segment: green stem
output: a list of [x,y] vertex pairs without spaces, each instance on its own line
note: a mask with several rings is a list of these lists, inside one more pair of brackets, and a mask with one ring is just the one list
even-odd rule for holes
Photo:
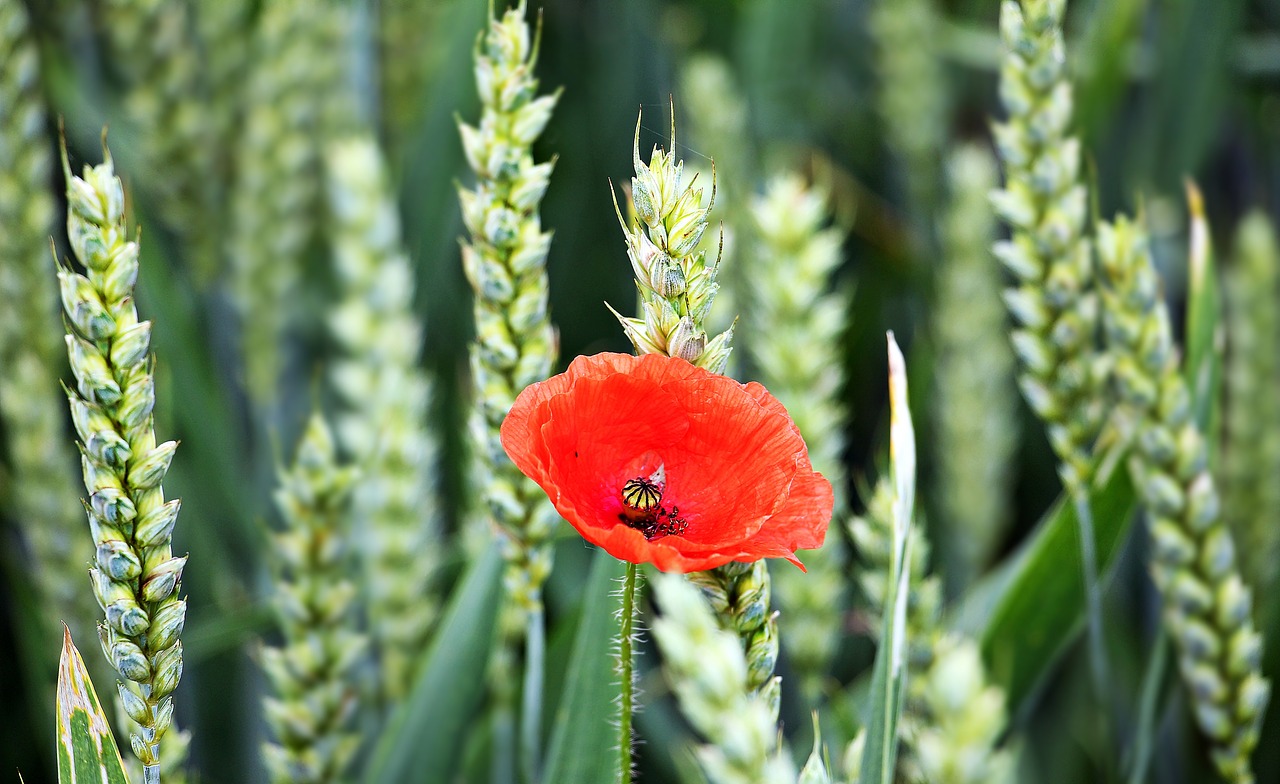
[[511,705],[498,705],[495,710],[493,736],[493,750],[489,780],[490,784],[510,784],[516,780],[516,740],[515,717]]
[[634,623],[634,599],[637,570],[636,564],[628,562],[626,567],[621,600],[619,655],[620,690],[619,712],[619,784],[631,784],[632,776],[631,745],[634,677],[633,668],[632,640]]
[[1099,590],[1095,533],[1087,486],[1075,490],[1072,494],[1078,521],[1083,575],[1085,586],[1091,663],[1095,685],[1100,691],[1105,684],[1105,666],[1104,647],[1102,642],[1101,599]]
[[1162,624],[1159,629],[1143,681],[1136,735],[1133,750],[1129,780],[1129,784],[1142,784],[1146,779],[1155,737],[1158,730],[1156,726],[1156,709],[1167,666],[1169,650],[1169,639],[1166,627]]
[[535,784],[539,781],[543,674],[545,655],[545,618],[541,601],[527,613],[526,649],[523,696],[521,709],[520,754],[523,781],[527,784]]
[[1099,734],[1105,745],[1109,746],[1109,732],[1106,706],[1109,702],[1109,679],[1107,669],[1103,633],[1101,591],[1099,583],[1095,534],[1089,495],[1088,484],[1081,484],[1074,489],[1072,493],[1078,523],[1083,576],[1085,587],[1090,667],[1095,698],[1099,705]]

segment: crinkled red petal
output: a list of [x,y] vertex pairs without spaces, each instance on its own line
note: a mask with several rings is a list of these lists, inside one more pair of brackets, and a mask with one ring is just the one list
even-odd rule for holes
[[[831,515],[831,485],[811,468],[804,442],[782,405],[758,384],[743,385],[680,360],[656,355],[603,354],[575,359],[565,373],[526,389],[517,399],[501,430],[502,443],[515,464],[545,490],[558,511],[586,538],[622,560],[654,563],[660,570],[685,572],[707,569],[735,560],[784,557],[798,564],[793,551],[820,546]],[[620,488],[628,479],[652,473],[660,465],[667,471],[664,503],[675,504],[689,525],[684,534],[646,540],[642,533],[623,523]]]

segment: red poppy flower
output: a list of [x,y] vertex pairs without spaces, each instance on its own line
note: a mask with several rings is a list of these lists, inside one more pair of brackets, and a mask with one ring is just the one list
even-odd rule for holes
[[652,563],[662,571],[689,572],[709,569],[726,563],[781,556],[802,567],[794,551],[821,547],[832,513],[833,499],[830,483],[812,468],[804,441],[783,406],[758,383],[742,384],[670,356],[607,354],[576,358],[566,372],[526,388],[518,397],[501,428],[502,444],[516,466],[544,489],[561,515],[585,538],[623,561]]

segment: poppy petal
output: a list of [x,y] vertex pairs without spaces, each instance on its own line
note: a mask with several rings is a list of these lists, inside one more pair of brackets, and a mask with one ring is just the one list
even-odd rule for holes
[[763,527],[746,545],[746,549],[757,558],[770,557],[784,557],[803,568],[795,556],[795,551],[817,549],[823,545],[833,510],[833,492],[830,482],[821,474],[810,469],[798,473],[782,508],[771,517],[767,526]]
[[[674,358],[658,355],[601,354],[574,359],[565,373],[529,387],[518,396],[501,430],[502,443],[515,465],[545,490],[558,511],[588,540],[623,560],[650,563],[665,571],[689,572],[712,568],[734,560],[751,561],[766,557],[784,557],[798,564],[794,551],[820,546],[831,516],[831,485],[812,469],[803,439],[783,406],[759,384],[741,384]],[[624,506],[620,490],[628,480],[659,471],[665,472],[659,513],[647,518]],[[681,532],[654,535],[653,527],[660,519],[680,522]]]

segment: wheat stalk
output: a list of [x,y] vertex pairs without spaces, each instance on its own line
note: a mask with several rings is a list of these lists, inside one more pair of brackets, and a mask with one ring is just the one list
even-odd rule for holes
[[344,355],[331,366],[330,379],[346,406],[336,421],[339,441],[369,478],[356,488],[353,512],[360,533],[370,626],[380,658],[384,696],[394,701],[405,696],[438,610],[430,588],[442,558],[441,533],[430,482],[436,460],[436,446],[425,430],[432,387],[418,363],[423,329],[414,309],[414,272],[403,248],[397,207],[377,143],[370,136],[356,136],[331,144],[326,153],[334,262],[343,293],[330,318],[331,330]]
[[933,316],[936,356],[935,369],[937,496],[944,514],[947,550],[955,554],[953,571],[947,575],[956,586],[965,586],[988,565],[1008,521],[1012,460],[1019,439],[1016,423],[1016,362],[1008,343],[1005,311],[999,296],[1000,274],[989,253],[995,234],[995,220],[987,196],[996,185],[996,166],[989,151],[976,146],[964,146],[951,154],[947,170],[950,196],[940,229],[946,258],[937,271],[937,299]]
[[15,515],[32,550],[31,571],[51,611],[66,621],[76,635],[83,638],[96,611],[84,590],[86,550],[79,550],[81,511],[75,499],[74,459],[65,433],[64,416],[57,393],[57,375],[63,361],[57,323],[58,291],[48,272],[48,238],[54,222],[54,199],[48,186],[52,163],[38,57],[26,11],[17,0],[0,0],[0,52],[5,52],[0,77],[0,236],[6,238],[0,256],[0,319],[0,416],[3,420]]
[[703,594],[678,576],[659,574],[650,581],[662,614],[653,623],[652,634],[663,656],[663,669],[686,719],[710,743],[697,747],[695,754],[708,780],[717,784],[795,783],[797,774],[787,751],[778,744],[776,695],[756,693],[751,666],[736,635],[723,629]]
[[1230,532],[1222,521],[1217,490],[1208,469],[1207,445],[1194,420],[1190,394],[1179,372],[1165,304],[1145,230],[1123,217],[1098,227],[1097,240],[1108,348],[1115,360],[1114,383],[1133,437],[1129,467],[1139,494],[1149,514],[1152,543],[1151,575],[1165,602],[1163,621],[1178,649],[1180,667],[1200,727],[1213,744],[1212,758],[1224,779],[1241,784],[1254,781],[1248,757],[1255,746],[1271,688],[1260,672],[1263,638],[1253,627],[1251,594],[1240,576]]
[[182,674],[182,646],[179,639],[186,617],[186,601],[179,598],[180,580],[188,558],[171,555],[171,535],[181,502],[165,500],[161,483],[177,448],[175,441],[156,444],[152,413],[156,399],[149,352],[151,323],[138,320],[132,292],[138,272],[138,243],[128,238],[124,217],[124,191],[104,142],[104,162],[73,177],[64,149],[62,166],[67,180],[68,234],[72,249],[87,271],[85,276],[65,267],[58,274],[68,331],[66,342],[76,386],[66,392],[80,442],[90,528],[96,549],[90,574],[94,593],[107,618],[99,629],[104,654],[124,680],[119,689],[126,713],[140,728],[131,738],[133,751],[144,765],[144,783],[160,781],[160,745],[173,719],[173,693]]
[[[752,247],[744,277],[750,286],[750,297],[759,327],[747,333],[749,351],[762,383],[785,405],[806,442],[813,465],[837,487],[843,486],[841,421],[845,418],[837,397],[840,380],[839,335],[845,321],[843,296],[829,290],[831,276],[841,261],[842,230],[826,226],[830,213],[826,194],[805,184],[797,175],[789,174],[772,177],[762,195],[751,203]],[[807,696],[817,698],[841,632],[844,554],[833,540],[824,547],[804,553],[807,574],[788,567],[774,572],[774,597],[784,616],[787,651]]]
[[273,601],[283,635],[283,646],[263,648],[261,663],[276,696],[264,698],[263,711],[277,741],[263,746],[263,758],[273,783],[301,782],[313,784],[341,781],[360,745],[360,735],[345,728],[358,705],[353,671],[367,647],[366,640],[353,629],[357,588],[350,578],[350,534],[347,510],[356,475],[353,469],[338,465],[334,440],[322,416],[313,413],[299,442],[292,467],[281,471],[276,499],[284,526],[274,538],[275,546],[271,552],[277,587]]
[[333,132],[334,94],[342,94],[340,46],[345,17],[343,7],[333,3],[314,4],[303,0],[281,0],[263,5],[252,47],[255,67],[246,77],[246,102],[241,139],[236,156],[236,178],[230,194],[231,225],[227,248],[230,260],[233,301],[240,314],[247,389],[259,404],[273,400],[282,365],[281,344],[293,315],[290,295],[301,280],[302,255],[316,230],[321,202],[321,149]]
[[1247,582],[1257,593],[1267,590],[1274,578],[1278,543],[1277,526],[1280,516],[1280,440],[1280,400],[1275,391],[1280,385],[1280,256],[1272,223],[1262,212],[1252,212],[1239,224],[1234,262],[1226,278],[1228,339],[1226,362],[1227,402],[1222,476],[1224,513],[1241,551],[1241,566]]

